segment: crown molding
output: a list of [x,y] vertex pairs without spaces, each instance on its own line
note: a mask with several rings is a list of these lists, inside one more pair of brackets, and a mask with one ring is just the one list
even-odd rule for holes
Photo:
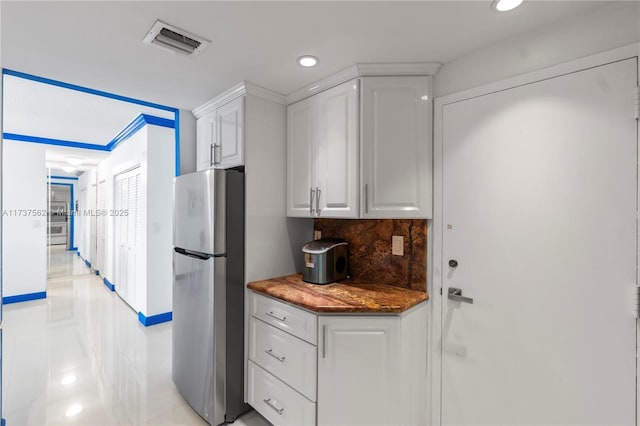
[[196,119],[198,119],[207,114],[213,112],[216,108],[233,100],[241,96],[248,94],[262,98],[280,104],[286,104],[286,100],[285,96],[270,90],[245,81],[243,81],[224,92],[202,105],[194,109],[192,112]]
[[441,63],[426,62],[424,63],[359,63],[331,75],[323,79],[297,90],[286,96],[286,103],[291,104],[355,78],[370,76],[432,76],[436,75],[442,65]]

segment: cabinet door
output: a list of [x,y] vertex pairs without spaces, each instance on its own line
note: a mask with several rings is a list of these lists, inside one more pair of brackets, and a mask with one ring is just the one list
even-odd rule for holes
[[217,108],[216,113],[216,117],[217,137],[215,138],[213,152],[214,160],[213,162],[216,168],[227,168],[244,165],[244,95]]
[[314,96],[288,106],[287,111],[287,217],[308,217],[312,216],[311,202],[315,189],[314,162],[315,158],[314,149],[314,117],[317,100]]
[[364,77],[362,83],[362,201],[363,205],[362,218],[431,218],[432,214],[431,196],[432,187],[431,90],[431,77],[421,76],[422,77]]
[[207,170],[208,169],[213,168],[213,148],[215,132],[215,111],[202,117],[197,120],[197,148],[196,152],[197,162],[197,171]]
[[318,349],[318,385],[317,412],[319,425],[391,425],[400,423],[400,382],[399,317],[324,317],[320,316],[319,320],[320,342]]
[[358,156],[359,152],[358,133],[359,126],[358,89],[358,80],[351,80],[317,95],[317,135],[316,212],[317,216],[344,218],[355,218],[359,216],[358,201]]

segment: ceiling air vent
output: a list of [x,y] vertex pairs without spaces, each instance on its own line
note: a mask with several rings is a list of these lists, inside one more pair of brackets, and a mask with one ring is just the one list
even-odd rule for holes
[[190,55],[198,55],[211,42],[193,34],[158,20],[157,20],[147,34],[143,41],[145,44],[152,44],[172,51]]

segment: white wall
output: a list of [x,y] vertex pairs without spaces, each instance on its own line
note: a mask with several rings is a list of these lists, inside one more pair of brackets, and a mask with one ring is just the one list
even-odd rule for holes
[[[173,209],[172,188],[175,175],[175,138],[173,129],[156,126],[147,125],[116,147],[109,157],[98,165],[97,181],[105,180],[105,207],[107,211],[114,209],[114,182],[117,175],[138,166],[141,168],[143,191],[142,200],[142,211],[146,212],[141,219],[144,232],[138,251],[138,272],[136,282],[136,309],[147,317],[172,311],[172,243]],[[114,217],[107,215],[105,224],[106,246],[105,263],[102,275],[118,288],[115,271]]]
[[496,45],[476,51],[445,64],[435,78],[435,96],[439,97],[550,66],[640,41],[640,2],[636,1],[612,2],[608,5],[583,15],[561,20],[552,24],[504,41]]
[[246,274],[245,278],[247,282],[276,277],[302,271],[302,245],[313,238],[313,220],[304,218],[286,218],[286,107],[255,96],[247,96],[246,104],[245,137],[246,193]]
[[2,219],[3,227],[2,249],[3,253],[3,297],[41,292],[46,291],[47,267],[47,220],[45,150],[45,145],[3,140],[3,188],[2,195],[4,211],[8,212],[14,209],[34,209],[39,215],[22,216],[4,215]]
[[91,216],[86,213],[90,210],[95,210],[95,206],[90,205],[91,196],[91,192],[95,191],[96,175],[96,169],[91,169],[81,175],[76,186],[77,191],[74,195],[78,201],[79,209],[76,215],[74,226],[75,226],[75,231],[78,235],[73,237],[77,242],[78,251],[83,258],[93,262],[94,259],[91,259],[91,247],[90,249],[91,237],[90,233],[91,227]]
[[180,174],[186,174],[196,171],[196,120],[191,111],[185,110],[180,110],[180,118],[179,122],[180,128]]
[[142,311],[146,317],[172,311],[173,259],[172,245],[173,241],[173,182],[175,175],[175,142],[173,129],[154,126],[147,126],[148,132],[147,153],[147,278],[146,306]]

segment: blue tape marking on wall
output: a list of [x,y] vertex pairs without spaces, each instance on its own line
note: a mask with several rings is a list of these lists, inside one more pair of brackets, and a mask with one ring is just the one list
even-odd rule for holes
[[87,267],[91,268],[91,263],[87,260],[85,258],[84,262]]
[[50,179],[54,179],[71,180],[79,180],[79,178],[78,177],[60,176],[46,176]]
[[144,101],[137,99],[89,88],[46,78],[3,68],[2,70],[2,74],[21,78],[42,83],[56,86],[77,91],[122,101],[150,107],[160,109],[167,111],[175,112],[176,108]]
[[107,278],[103,278],[103,282],[107,288],[108,288],[112,291],[115,291],[115,285],[108,280]]
[[180,175],[180,114],[178,109],[174,114],[175,133],[175,175],[178,176]]
[[[74,184],[70,183],[65,183],[49,182],[50,185],[70,186],[70,211],[73,212],[75,211],[74,190]],[[71,214],[70,219],[70,232],[69,230],[70,237],[70,241],[68,247],[67,245],[68,250],[72,251],[77,249],[74,245],[74,232],[75,218],[75,214]],[[54,178],[53,176],[50,178]]]
[[76,247],[71,247],[73,248],[69,248],[68,251],[76,251],[79,249]]
[[0,422],[0,426],[6,426],[6,421],[3,417]]
[[70,141],[55,139],[9,133],[3,133],[3,138],[9,140],[14,140],[18,141],[36,143],[60,146],[95,150],[102,151],[110,151],[106,146],[82,142]]
[[164,322],[171,321],[172,319],[172,312],[168,312],[156,315],[153,315],[147,318],[142,312],[138,312],[138,317],[139,321],[145,326],[149,326]]
[[7,296],[2,298],[2,304],[8,304],[21,302],[35,300],[42,299],[46,298],[46,292],[38,292],[34,293],[31,293],[12,296]]
[[176,128],[173,120],[163,118],[145,114],[141,114],[130,123],[111,141],[106,146],[110,152],[111,151],[122,142],[132,136],[147,124],[170,128]]

